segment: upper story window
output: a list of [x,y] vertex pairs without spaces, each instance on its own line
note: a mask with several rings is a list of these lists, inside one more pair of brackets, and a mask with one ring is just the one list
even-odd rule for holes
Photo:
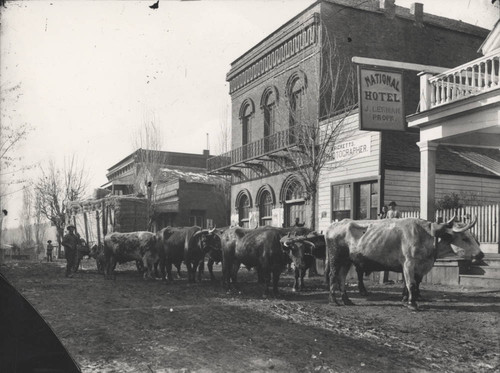
[[291,75],[288,80],[287,85],[286,93],[288,98],[289,112],[289,125],[292,126],[299,125],[303,120],[305,99],[305,95],[307,88],[307,78],[305,74],[302,70],[298,70]]
[[242,128],[242,145],[245,145],[251,142],[251,135],[252,119],[254,111],[254,103],[248,99],[244,101],[240,110],[240,117]]
[[275,123],[277,100],[276,94],[274,90],[268,89],[264,94],[263,103],[263,107],[262,107],[264,115],[264,137],[272,135],[275,131]]

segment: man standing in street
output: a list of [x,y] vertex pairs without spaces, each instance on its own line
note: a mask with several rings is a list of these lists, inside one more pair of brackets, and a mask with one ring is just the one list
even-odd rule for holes
[[47,247],[46,251],[47,257],[47,262],[52,262],[53,260],[52,254],[53,250],[53,246],[51,242],[53,241],[49,240],[47,242]]
[[79,240],[75,233],[76,227],[70,224],[67,228],[68,232],[63,238],[62,242],[62,246],[64,247],[66,262],[67,260],[66,272],[65,277],[73,277],[74,266],[75,266],[77,251],[77,245]]

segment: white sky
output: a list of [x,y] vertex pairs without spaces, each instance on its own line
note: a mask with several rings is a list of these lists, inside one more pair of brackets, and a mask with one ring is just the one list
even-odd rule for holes
[[[20,84],[20,98],[8,97],[2,108],[2,120],[8,114],[13,117],[13,124],[28,122],[35,128],[19,150],[25,164],[34,164],[51,159],[62,165],[64,157],[76,153],[86,164],[90,171],[92,189],[106,182],[106,170],[134,150],[131,132],[146,119],[154,115],[163,129],[165,150],[198,153],[206,148],[206,133],[210,133],[210,147],[212,154],[216,151],[219,128],[226,107],[229,112],[230,99],[225,78],[231,62],[313,2],[304,0],[242,1],[190,1],[184,2],[160,0],[159,9],[153,10],[148,7],[156,1],[8,1],[2,12],[0,79],[2,90]],[[491,0],[421,0],[425,12],[457,19],[491,29],[500,15],[498,5],[491,5]],[[22,192],[11,194],[7,206],[12,214],[4,222],[15,226],[15,211],[19,209]],[[397,5],[409,7],[412,0],[396,0]]]

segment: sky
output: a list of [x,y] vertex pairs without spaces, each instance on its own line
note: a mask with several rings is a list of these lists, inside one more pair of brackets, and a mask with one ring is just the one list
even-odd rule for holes
[[[209,133],[209,148],[212,154],[217,153],[220,125],[230,114],[229,86],[225,79],[230,63],[313,2],[304,0],[232,1],[172,1],[160,0],[158,9],[149,8],[155,1],[112,0],[104,1],[8,1],[1,11],[0,56],[0,80],[4,102],[1,108],[3,121],[10,115],[11,125],[28,123],[33,129],[18,150],[22,164],[36,166],[25,176],[35,179],[40,166],[51,159],[61,166],[65,158],[76,154],[89,170],[90,190],[106,183],[106,170],[135,150],[133,134],[146,121],[154,120],[162,129],[164,150],[201,154],[207,147],[207,133]],[[448,17],[491,29],[500,15],[498,4],[492,5],[490,0],[421,0],[425,12]],[[2,201],[12,213],[4,223],[15,226],[23,194],[18,185],[11,187],[9,196]],[[396,0],[396,5],[408,7],[414,0]],[[20,87],[9,95],[5,90],[16,86]]]

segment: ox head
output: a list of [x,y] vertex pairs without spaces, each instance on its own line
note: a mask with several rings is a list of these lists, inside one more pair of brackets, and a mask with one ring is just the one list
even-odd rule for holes
[[97,259],[100,254],[104,254],[103,246],[102,244],[98,245],[99,244],[95,244],[90,248],[89,255],[89,256],[95,259]]
[[296,236],[289,233],[288,235],[281,238],[280,242],[282,245],[284,251],[289,257],[296,268],[303,269],[307,267],[307,262],[313,260],[312,252],[315,248],[315,245],[304,236]]
[[219,232],[218,233],[215,227],[211,229],[205,229],[198,231],[193,235],[192,239],[194,240],[198,239],[201,249],[206,253],[212,250],[221,250],[221,240]]
[[481,260],[484,256],[484,255],[480,248],[479,243],[470,231],[470,229],[477,223],[477,217],[474,217],[471,222],[463,224],[455,222],[455,215],[454,217],[444,224],[432,223],[431,226],[431,232],[433,236],[440,239],[439,246],[449,246],[457,256],[467,259]]

